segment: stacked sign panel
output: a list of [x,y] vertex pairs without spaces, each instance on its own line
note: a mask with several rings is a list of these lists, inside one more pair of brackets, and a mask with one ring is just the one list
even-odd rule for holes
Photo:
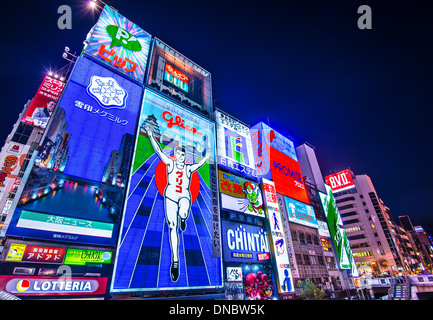
[[89,56],[104,64],[110,68],[142,83],[144,80],[151,40],[151,35],[132,22],[113,10],[110,6],[106,5],[103,10],[97,23],[90,32],[84,50],[84,54]]
[[280,134],[265,124],[261,122],[250,128],[252,142],[254,154],[257,176],[266,179],[271,180],[275,183],[276,191],[279,193],[305,203],[309,204],[309,201],[293,142]]
[[358,272],[352,254],[351,248],[345,231],[342,226],[342,221],[338,209],[335,198],[332,191],[331,187],[325,184],[325,188],[327,192],[327,194],[320,192],[319,193],[322,203],[327,219],[330,233],[334,244],[341,269],[350,269],[354,277],[358,277]]
[[136,140],[135,151],[129,185],[128,193],[118,245],[118,251],[112,285],[112,292],[133,291],[174,290],[192,288],[213,288],[221,286],[221,258],[213,255],[213,245],[214,235],[212,221],[213,216],[212,203],[218,200],[211,191],[212,168],[210,164],[215,161],[215,128],[213,123],[152,91],[145,89]]

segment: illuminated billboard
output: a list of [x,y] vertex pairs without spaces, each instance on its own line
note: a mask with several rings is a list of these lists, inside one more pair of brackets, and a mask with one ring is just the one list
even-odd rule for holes
[[318,228],[318,223],[315,215],[314,208],[311,206],[296,200],[292,199],[288,197],[284,197],[286,207],[289,221],[307,226],[315,228]]
[[212,115],[212,97],[211,74],[160,40],[155,38],[153,42],[152,55],[149,70],[147,84],[162,93],[178,101],[192,109],[201,113],[208,117]]
[[189,289],[190,288],[213,288],[222,286],[221,257],[213,255],[213,245],[219,237],[219,229],[213,223],[218,221],[218,207],[213,208],[213,203],[218,204],[218,192],[212,189],[212,181],[217,182],[216,170],[211,164],[215,163],[215,127],[212,122],[172,102],[151,90],[145,89],[136,141],[134,157],[127,198],[118,245],[111,291],[116,292]]
[[217,127],[218,164],[223,167],[240,174],[246,176],[256,177],[254,159],[250,133],[249,127],[227,115],[219,111],[215,111],[214,116]]
[[267,217],[269,222],[271,233],[273,253],[275,260],[275,265],[277,272],[278,293],[294,292],[294,287],[288,249],[286,242],[286,238],[278,203],[277,195],[275,186],[273,182],[262,178],[262,183],[266,208],[267,210]]
[[355,188],[354,182],[353,182],[350,170],[347,169],[342,171],[325,177],[326,182],[331,188],[334,193],[347,190],[354,188]]
[[276,190],[279,193],[302,202],[309,204],[308,196],[305,187],[302,174],[294,146],[293,142],[280,134],[265,124],[261,122],[250,128],[252,144],[257,176],[263,178],[274,181]]
[[17,296],[30,296],[63,295],[104,295],[106,290],[107,282],[108,278],[96,277],[50,277],[28,276],[18,276],[0,275],[0,290],[10,293]]
[[8,195],[8,193],[12,190],[14,183],[23,164],[28,152],[30,147],[29,145],[25,145],[11,141],[5,144],[0,154],[0,203],[2,203]]
[[219,171],[219,188],[221,195],[221,207],[224,209],[245,213],[261,217],[265,217],[265,210],[264,212],[262,193],[260,187],[256,182],[242,178],[238,176],[221,171]]
[[38,91],[30,104],[25,114],[22,119],[23,122],[42,128],[46,128],[48,122],[55,108],[57,102],[61,94],[64,87],[64,83],[48,76],[45,76],[44,79],[39,88]]
[[223,255],[225,263],[226,262],[257,263],[270,263],[268,235],[264,228],[250,225],[227,221],[222,221],[222,233]]
[[148,60],[151,39],[151,35],[115,11],[110,6],[105,5],[97,23],[92,29],[89,34],[89,38],[85,41],[84,54],[88,55],[103,63],[116,71],[126,75],[140,82],[144,82],[145,72]]
[[330,233],[336,250],[340,268],[343,269],[351,269],[352,275],[356,277],[358,273],[349,242],[345,231],[342,227],[342,222],[336,202],[336,201],[331,188],[325,183],[326,194],[319,192],[320,197],[327,219]]
[[113,72],[85,57],[79,57],[49,127],[46,128],[46,136],[39,150],[6,234],[22,237],[89,244],[115,245],[121,216],[126,184],[132,159],[135,128],[141,102],[142,90],[141,86]]

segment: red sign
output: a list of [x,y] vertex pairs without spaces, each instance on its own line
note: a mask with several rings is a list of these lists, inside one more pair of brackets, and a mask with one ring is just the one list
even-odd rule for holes
[[274,148],[269,145],[270,163],[272,178],[275,184],[276,192],[284,195],[296,200],[309,204],[308,196],[305,187],[299,163],[295,160]]
[[22,261],[43,262],[55,262],[62,263],[65,255],[65,249],[63,248],[48,247],[40,246],[33,246],[27,245],[23,256]]
[[270,259],[269,254],[270,253],[265,252],[267,253],[263,253],[257,254],[258,260],[259,261],[263,261],[268,260]]
[[33,99],[22,121],[43,128],[45,128],[59,98],[64,86],[64,83],[48,76],[45,76],[44,80],[39,88],[37,93]]
[[166,63],[165,66],[165,71],[169,73],[180,80],[188,84],[189,82],[189,77],[183,73],[178,70],[174,68],[170,65]]
[[345,170],[326,177],[325,178],[326,183],[329,185],[334,192],[338,192],[350,189],[355,187],[351,176],[351,172],[347,169]]

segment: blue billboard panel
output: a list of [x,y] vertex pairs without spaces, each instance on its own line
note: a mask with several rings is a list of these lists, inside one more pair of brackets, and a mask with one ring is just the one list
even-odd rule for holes
[[318,224],[315,213],[313,207],[304,203],[285,196],[284,195],[285,203],[286,207],[289,221],[308,226],[315,228],[318,228]]
[[222,233],[223,257],[225,262],[257,263],[270,263],[268,236],[264,228],[235,222],[226,221],[222,221]]
[[85,57],[79,57],[50,125],[46,130],[46,136],[37,155],[32,169],[25,185],[10,225],[7,231],[7,235],[58,241],[65,241],[89,244],[114,245],[117,238],[127,179],[132,158],[135,128],[141,103],[142,87],[129,80],[118,75]]
[[180,290],[190,288],[213,288],[222,286],[221,265],[221,258],[213,254],[213,243],[219,238],[219,230],[215,230],[213,203],[218,204],[218,193],[212,189],[212,180],[217,181],[215,169],[215,125],[211,122],[147,89],[145,91],[136,139],[135,151],[127,197],[119,239],[111,291],[118,292],[165,290]]

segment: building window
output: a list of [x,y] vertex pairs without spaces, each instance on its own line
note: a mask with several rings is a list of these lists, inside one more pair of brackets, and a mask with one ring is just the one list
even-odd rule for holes
[[313,265],[317,265],[316,257],[312,255],[308,257],[311,259],[311,264]]
[[299,231],[299,241],[305,243],[305,237],[303,232]]
[[339,210],[343,210],[351,208],[354,208],[354,205],[352,204],[348,205],[346,205],[339,207]]
[[303,263],[302,255],[300,254],[295,254],[297,264],[302,265]]
[[27,144],[29,138],[33,130],[33,127],[23,124],[20,123],[17,128],[11,140],[12,141],[23,144]]
[[306,238],[307,236],[307,242],[308,244],[312,244],[312,240],[311,236],[312,238],[311,234],[307,234]]
[[294,231],[292,232],[291,233],[293,242],[294,241],[298,241],[297,233],[298,232]]
[[303,256],[304,260],[304,264],[307,265],[311,265],[310,260],[310,256],[308,254],[304,254]]

